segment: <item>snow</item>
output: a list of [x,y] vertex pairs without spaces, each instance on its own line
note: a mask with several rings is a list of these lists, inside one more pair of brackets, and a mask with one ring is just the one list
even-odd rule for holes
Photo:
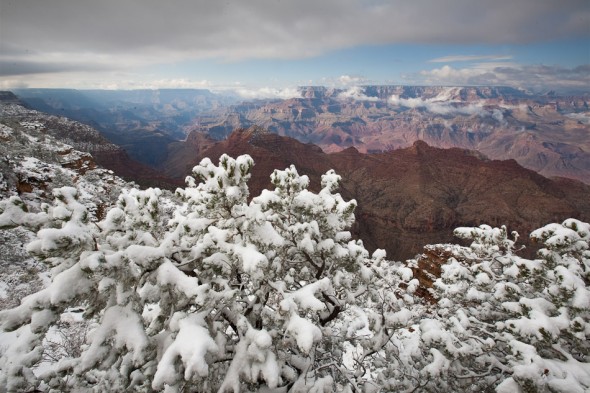
[[0,138],[8,138],[12,136],[14,132],[12,128],[7,126],[3,124],[0,124]]
[[331,287],[329,278],[322,278],[324,279],[306,285],[296,291],[284,295],[284,299],[280,303],[281,310],[286,311],[299,309],[303,310],[320,311],[326,307],[323,301],[319,300],[316,295],[316,293],[329,291]]
[[572,300],[572,306],[577,309],[588,310],[590,309],[590,290],[586,287],[579,286],[581,287],[576,288]]
[[265,222],[261,225],[255,225],[253,229],[253,234],[264,244],[268,246],[281,247],[285,242],[284,238],[277,232],[270,222]]
[[133,354],[133,362],[137,364],[141,362],[148,345],[148,339],[145,332],[141,318],[129,305],[124,307],[116,305],[106,309],[100,325],[93,331],[89,332],[90,345],[83,355],[79,367],[82,370],[86,370],[95,366],[104,355],[105,350],[121,350],[125,348]]
[[522,390],[519,384],[511,377],[509,377],[499,384],[496,388],[496,393],[520,393],[523,391]]
[[240,321],[241,328],[246,331],[242,339],[237,345],[235,354],[227,371],[223,379],[223,383],[219,389],[220,392],[231,391],[236,392],[240,391],[240,377],[242,377],[247,381],[255,382],[260,379],[264,380],[270,389],[274,389],[281,381],[280,376],[281,372],[275,355],[271,350],[272,339],[267,331],[254,329],[242,318]]
[[8,293],[7,291],[9,288],[8,284],[6,282],[0,281],[0,299],[5,299],[8,297]]
[[450,365],[450,362],[441,352],[434,348],[429,350],[433,358],[431,363],[427,365],[422,369],[422,373],[430,377],[436,377],[447,371]]
[[403,281],[409,281],[412,279],[413,275],[413,273],[411,269],[406,267],[401,267],[398,269],[398,273]]
[[491,283],[491,281],[490,277],[488,273],[483,273],[483,272],[476,275],[475,280],[476,284],[481,285],[486,285]]
[[180,293],[184,294],[188,298],[192,298],[201,294],[208,289],[206,285],[199,285],[197,278],[187,276],[183,273],[169,261],[165,261],[157,268],[157,281],[159,285],[166,286],[170,286]]
[[152,269],[159,264],[164,257],[164,253],[162,249],[158,247],[147,246],[139,245],[131,245],[126,249],[125,253],[129,260],[134,263],[140,266],[144,269]]
[[24,127],[28,129],[39,129],[43,127],[43,125],[41,122],[37,121],[24,121],[19,123]]
[[207,377],[209,368],[204,356],[209,352],[219,351],[217,345],[210,336],[202,317],[196,313],[192,315],[179,317],[178,324],[178,332],[173,342],[168,346],[159,362],[152,384],[153,389],[161,389],[166,384],[173,385],[177,380],[177,374],[179,371],[175,366],[177,359],[180,359],[184,367],[184,379],[188,381],[192,379],[194,374],[200,377]]
[[54,322],[59,318],[58,314],[51,310],[45,309],[32,313],[30,327],[32,332],[35,333],[41,332],[47,326]]
[[438,341],[442,341],[447,335],[444,328],[440,321],[434,319],[426,318],[420,322],[420,329],[422,333],[422,340],[427,344]]
[[232,247],[233,251],[238,257],[242,264],[243,271],[251,275],[255,278],[259,278],[262,274],[261,269],[263,269],[268,265],[268,261],[265,255],[259,252],[253,244],[248,244],[245,246],[239,245],[241,244],[237,244]]
[[482,301],[486,299],[490,295],[486,292],[482,291],[472,287],[468,289],[466,294],[466,298],[470,300],[475,300]]

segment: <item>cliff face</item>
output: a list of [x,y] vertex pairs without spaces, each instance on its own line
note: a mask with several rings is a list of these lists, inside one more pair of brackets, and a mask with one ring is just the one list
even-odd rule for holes
[[195,157],[201,157],[204,151],[212,146],[217,142],[205,134],[197,132],[191,132],[185,140],[180,142],[174,142],[168,145],[168,150],[167,159],[163,164],[162,171],[169,176],[174,177],[182,177],[189,172],[195,164]]
[[130,181],[133,181],[144,187],[155,187],[175,190],[175,188],[185,186],[184,179],[170,177],[163,173],[139,162],[131,158],[125,150],[119,148],[115,150],[101,151],[95,151],[92,154],[97,164],[104,168],[112,170],[118,176]]
[[331,168],[343,177],[340,190],[345,198],[357,200],[356,221],[353,231],[369,249],[384,248],[390,257],[397,260],[409,258],[422,251],[422,245],[452,241],[452,230],[459,226],[487,224],[495,226],[505,225],[521,234],[526,244],[528,232],[549,222],[559,222],[569,217],[590,219],[590,186],[571,180],[550,180],[521,166],[514,160],[499,161],[485,159],[478,153],[462,149],[438,149],[420,141],[407,148],[376,154],[363,154],[353,147],[334,154],[325,154],[317,146],[306,144],[256,128],[235,131],[225,140],[203,151],[201,156],[194,158],[190,164],[195,165],[205,155],[215,161],[223,152],[233,156],[248,153],[256,162],[250,184],[251,195],[258,195],[262,189],[271,187],[269,176],[275,168],[282,169],[294,163],[300,173],[310,176],[312,189],[319,190],[320,176]]
[[6,105],[19,105],[24,107],[25,105],[15,94],[10,91],[0,91],[0,103],[2,103]]
[[[354,157],[347,152],[334,154],[331,160],[335,167],[343,167],[343,191],[359,201],[358,217],[359,231],[368,246],[384,248],[402,259],[420,252],[422,244],[451,241],[454,227],[487,224],[494,226],[505,225],[525,236],[532,230],[548,222],[561,221],[567,217],[587,217],[590,213],[583,193],[590,191],[590,187],[578,184],[582,189],[572,192],[558,184],[518,165],[514,160],[502,161],[484,161],[467,151],[459,149],[440,149],[431,147],[422,142],[416,142],[412,147],[387,153]],[[345,167],[342,162],[362,162],[362,164]]]

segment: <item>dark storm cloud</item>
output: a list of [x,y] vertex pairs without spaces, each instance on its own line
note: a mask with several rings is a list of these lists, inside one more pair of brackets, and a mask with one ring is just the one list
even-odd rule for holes
[[[179,0],[166,2],[150,0],[112,0],[90,1],[57,0],[49,1],[26,0],[3,0],[0,10],[0,39],[16,51],[34,51],[39,54],[35,61],[43,62],[47,57],[72,56],[82,52],[89,62],[117,58],[121,67],[194,58],[219,58],[229,60],[249,58],[299,58],[316,55],[332,50],[364,44],[409,43],[520,43],[589,35],[590,3],[586,0],[537,1],[523,0],[487,0],[483,1],[461,0],[442,1],[436,0],[391,1],[368,0],[232,1]],[[8,62],[21,55],[3,52],[1,56]]]
[[89,61],[88,55],[79,53],[69,56],[49,55],[40,51],[19,47],[3,41],[0,44],[0,76],[8,76],[51,73],[75,71],[100,71],[111,70],[116,68],[115,64],[111,63],[102,62],[95,58],[94,61]]
[[117,67],[83,62],[82,63],[78,63],[70,61],[54,62],[42,62],[17,60],[13,61],[0,59],[0,76],[11,76],[33,74],[58,73],[62,72],[79,71],[87,72],[111,70]]

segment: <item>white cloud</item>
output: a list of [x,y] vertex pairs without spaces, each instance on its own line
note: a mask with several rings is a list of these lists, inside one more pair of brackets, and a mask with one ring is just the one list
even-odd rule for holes
[[264,88],[253,89],[243,88],[239,88],[234,90],[239,96],[245,99],[279,99],[300,98],[302,97],[301,93],[298,88],[287,88],[279,89],[281,88],[262,87]]
[[161,79],[142,83],[147,88],[155,89],[168,88],[185,88],[202,89],[209,88],[213,86],[212,82],[206,80],[202,80],[196,81],[188,79],[181,78],[179,79]]
[[7,79],[0,79],[0,90],[6,90],[24,88],[28,88],[29,84],[25,81],[19,78],[15,79],[9,79],[5,78]]
[[361,76],[341,75],[342,76],[338,77],[336,81],[339,86],[345,87],[350,86],[354,86],[368,82],[367,81],[367,79]]
[[428,99],[416,98],[402,98],[397,95],[392,95],[389,99],[389,103],[393,105],[414,109],[422,108],[432,113],[443,115],[451,114],[455,115],[458,114],[465,115],[492,116],[500,122],[503,120],[503,115],[499,110],[491,112],[483,108],[482,103],[471,103],[466,105],[458,101],[449,100],[448,94],[442,93],[441,96]]
[[421,71],[420,74],[425,80],[429,84],[463,85],[470,84],[478,84],[476,83],[470,83],[476,78],[480,78],[484,77],[489,78],[493,78],[494,76],[491,72],[493,69],[484,64],[483,66],[479,65],[466,68],[457,69],[447,65],[427,71]]
[[160,89],[167,88],[190,89],[208,89],[214,86],[207,80],[194,81],[189,79],[158,79],[156,80],[146,80],[142,81],[134,80],[128,80],[120,82],[107,82],[96,85],[95,88],[101,89],[114,90],[120,89],[124,90],[137,89]]
[[340,99],[351,99],[359,101],[379,101],[379,97],[371,97],[366,95],[364,87],[356,86],[352,86],[339,94],[338,97]]

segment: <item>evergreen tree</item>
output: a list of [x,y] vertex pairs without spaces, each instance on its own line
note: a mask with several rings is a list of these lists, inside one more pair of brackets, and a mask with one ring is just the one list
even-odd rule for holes
[[[385,292],[376,283],[375,274],[389,266],[380,250],[370,257],[360,241],[354,241],[345,229],[353,223],[355,202],[346,202],[334,192],[340,178],[331,171],[322,177],[322,189],[318,194],[307,191],[308,177],[298,175],[294,167],[272,173],[275,191],[266,191],[248,203],[248,181],[253,162],[247,155],[234,159],[223,155],[217,167],[205,158],[187,180],[188,188],[177,190],[177,201],[166,200],[157,189],[125,191],[103,221],[94,225],[87,222],[85,206],[75,203],[75,189],[61,189],[52,211],[55,218],[67,220],[60,228],[42,229],[29,249],[55,266],[52,282],[45,290],[25,298],[19,307],[0,313],[3,330],[17,330],[18,338],[2,356],[2,382],[9,392],[37,386],[41,382],[58,391],[79,388],[100,391],[207,391],[234,392],[265,388],[297,392],[360,389],[372,379],[370,373],[360,371],[352,359],[366,341],[375,322],[369,320],[366,301],[381,302]],[[41,373],[33,373],[43,354],[43,341],[67,307],[84,307],[84,318],[92,323],[87,342],[77,357],[64,358]]]
[[434,284],[432,293],[439,301],[426,311],[412,333],[398,332],[400,344],[405,346],[407,351],[415,351],[412,356],[406,356],[405,368],[413,369],[422,379],[422,383],[416,380],[414,385],[425,391],[459,391],[476,390],[506,392],[582,392],[590,388],[590,292],[588,288],[589,225],[570,218],[562,224],[551,224],[532,232],[532,238],[544,242],[545,247],[539,251],[539,259],[528,260],[514,254],[514,241],[509,238],[506,228],[492,228],[486,225],[475,228],[459,228],[454,232],[458,237],[471,240],[470,248],[447,244],[446,250],[454,254],[442,268],[442,275]]
[[[55,202],[32,214],[17,196],[0,202],[0,227],[26,226],[38,233],[27,249],[51,268],[51,284],[22,300],[20,307],[0,312],[0,327],[15,338],[0,355],[0,391],[17,392],[40,388],[45,391],[150,392],[212,391],[339,392],[415,391],[582,392],[590,387],[590,225],[573,219],[539,228],[530,236],[545,245],[534,261],[517,256],[515,232],[511,237],[505,227],[457,228],[455,235],[471,241],[471,246],[436,245],[450,255],[432,289],[433,304],[415,295],[420,282],[412,276],[412,260],[405,264],[389,262],[381,249],[371,254],[347,230],[354,222],[355,201],[345,201],[336,191],[340,177],[330,170],[323,176],[319,193],[308,191],[309,179],[291,167],[271,174],[273,188],[249,200],[247,183],[254,162],[248,155],[234,159],[224,155],[216,166],[207,158],[195,167],[184,188],[171,197],[157,189],[125,190],[99,223],[75,187],[54,189]],[[65,315],[74,308],[84,310],[82,329],[64,329]],[[66,331],[78,335],[68,339]]]

